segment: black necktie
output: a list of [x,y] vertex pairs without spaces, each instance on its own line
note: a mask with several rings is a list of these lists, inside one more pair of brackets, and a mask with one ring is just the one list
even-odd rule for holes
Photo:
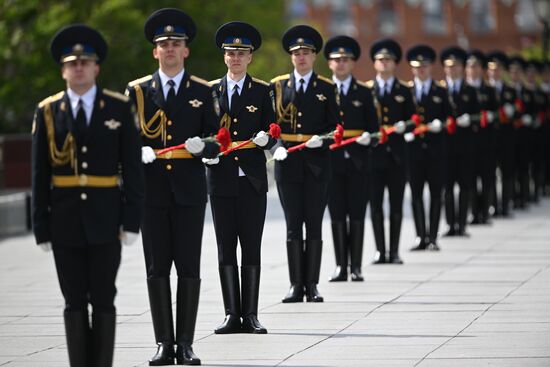
[[231,99],[231,104],[230,108],[232,113],[235,112],[238,107],[239,93],[239,87],[236,83],[233,88],[233,93]]
[[166,102],[167,108],[170,112],[171,111],[175,102],[176,97],[175,88],[175,82],[171,79],[167,82],[170,87],[170,88],[167,95]]
[[78,132],[78,134],[81,138],[86,132],[87,126],[87,121],[85,113],[82,99],[79,99],[77,107],[76,123],[76,127]]
[[300,85],[298,89],[298,93],[302,95],[305,93],[305,81],[302,77],[299,82],[300,82]]
[[384,97],[385,93],[386,86],[384,82],[383,82],[381,86],[379,84],[379,97],[382,98]]
[[344,87],[343,83],[340,83],[339,86],[339,96],[342,101],[344,98]]

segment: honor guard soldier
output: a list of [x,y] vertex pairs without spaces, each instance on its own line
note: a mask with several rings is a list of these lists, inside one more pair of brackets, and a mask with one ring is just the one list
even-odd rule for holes
[[[107,51],[107,44],[99,32],[85,25],[78,24],[64,27],[54,37],[51,44],[52,57],[61,65],[61,74],[67,85],[67,89],[43,100],[38,106],[33,124],[32,159],[32,210],[33,228],[37,243],[45,250],[52,249],[60,285],[65,300],[64,321],[70,366],[92,366],[103,367],[112,365],[115,336],[116,312],[114,301],[116,292],[115,281],[121,258],[121,243],[130,244],[137,240],[143,200],[143,173],[140,160],[140,144],[133,107],[127,96],[96,86],[96,80]],[[88,303],[92,308],[91,324],[88,315]]]
[[[475,158],[473,161],[474,168],[472,186],[471,209],[473,217],[471,224],[489,224],[489,212],[490,206],[493,201],[496,164],[496,142],[495,121],[497,114],[497,109],[496,90],[485,82],[484,77],[485,70],[487,69],[487,60],[485,55],[479,50],[469,50],[466,65],[466,79],[468,84],[475,88],[481,111],[479,126],[475,124],[472,127],[474,134],[474,154]],[[480,182],[481,188],[478,187]]]
[[[287,30],[282,39],[283,48],[290,54],[294,69],[292,73],[277,77],[272,80],[272,87],[275,93],[277,120],[282,130],[281,139],[284,147],[279,147],[275,152],[275,158],[288,147],[307,141],[306,148],[289,154],[286,159],[275,163],[275,175],[279,195],[285,215],[287,230],[287,253],[291,288],[282,303],[303,302],[304,292],[308,302],[322,302],[323,298],[317,290],[321,263],[322,247],[322,222],[328,194],[328,183],[331,176],[330,153],[328,149],[329,141],[321,139],[319,135],[334,131],[337,121],[337,105],[334,82],[317,74],[312,70],[317,54],[321,50],[323,41],[320,34],[314,29],[306,25],[298,25]],[[306,233],[304,242],[303,228],[304,224]]]
[[[543,125],[543,131],[544,139],[546,142],[550,141],[550,61],[545,61],[543,64],[543,68],[541,80],[541,88],[546,95],[547,100],[546,119],[545,123]],[[544,181],[542,189],[542,196],[550,196],[550,144],[544,144]]]
[[549,141],[545,141],[544,130],[543,131],[546,118],[546,111],[549,105],[547,95],[538,84],[543,70],[543,64],[535,60],[528,61],[525,75],[526,87],[531,90],[534,96],[535,112],[532,133],[531,168],[532,192],[530,196],[531,201],[537,203],[540,197],[543,185],[544,177],[543,164],[544,146],[548,145]]
[[356,61],[360,58],[361,49],[356,40],[347,36],[338,36],[329,40],[324,47],[324,54],[333,73],[332,80],[337,86],[340,109],[340,118],[345,129],[344,138],[360,136],[356,143],[333,151],[331,154],[333,174],[329,185],[329,198],[328,205],[331,218],[332,231],[336,262],[336,269],[329,281],[346,281],[348,274],[348,264],[350,264],[350,275],[352,281],[363,281],[361,270],[362,259],[365,215],[368,202],[369,188],[368,165],[369,153],[368,146],[371,141],[370,133],[377,131],[379,127],[378,118],[371,90],[363,83],[359,81],[352,75]]
[[[153,12],[145,23],[145,36],[153,45],[153,56],[159,63],[159,69],[155,73],[128,83],[127,94],[136,102],[143,146],[141,159],[145,165],[145,209],[142,232],[147,278],[147,284],[153,324],[158,350],[149,362],[151,366],[174,364],[174,357],[178,364],[199,365],[201,360],[194,354],[192,347],[200,293],[200,256],[206,201],[206,180],[204,166],[201,161],[202,155],[215,156],[219,149],[215,143],[205,143],[199,138],[214,134],[217,130],[217,118],[214,107],[214,101],[208,82],[194,76],[184,69],[184,61],[189,55],[189,45],[196,33],[195,23],[188,15],[178,9],[166,8]],[[173,263],[178,275],[175,338],[173,324],[170,273]],[[185,142],[185,148],[160,154],[159,149]],[[178,346],[174,355],[174,345]]]
[[[476,90],[464,81],[464,68],[466,63],[467,53],[461,48],[452,46],[443,50],[440,55],[440,59],[443,65],[446,79],[440,83],[448,89],[456,118],[456,131],[448,136],[447,143],[447,173],[445,193],[445,210],[446,218],[449,228],[445,236],[469,236],[466,232],[466,225],[473,179],[474,140],[473,131],[474,117],[479,116],[480,110]],[[459,186],[458,217],[456,211],[454,189],[455,183]]]
[[[376,146],[372,150],[371,212],[372,225],[377,249],[373,264],[380,264],[387,263],[398,264],[403,263],[399,255],[399,245],[402,220],[402,211],[404,192],[406,182],[407,158],[406,145],[404,137],[407,127],[405,121],[409,120],[416,110],[410,89],[404,82],[397,80],[394,74],[396,66],[400,61],[402,54],[400,45],[392,39],[384,39],[376,42],[371,46],[370,53],[376,72],[376,78],[368,82],[379,103],[381,111],[381,122],[384,129],[394,126],[396,134],[390,135],[386,144]],[[390,208],[389,256],[386,256],[383,204],[384,192],[388,187]]]
[[[436,52],[428,45],[417,45],[407,50],[407,59],[411,67],[414,77],[411,88],[417,107],[416,111],[428,129],[409,145],[410,157],[410,184],[412,196],[412,207],[417,237],[412,251],[427,250],[439,250],[437,239],[441,210],[441,200],[445,178],[446,134],[446,122],[453,113],[447,90],[433,81],[431,74],[433,64],[436,60]],[[429,222],[427,225],[423,197],[424,187],[427,183],[430,193]]]
[[[228,154],[211,160],[205,160],[208,167],[207,180],[218,247],[219,273],[226,316],[224,321],[214,332],[218,334],[237,333],[253,333],[264,334],[268,332],[257,319],[260,277],[261,245],[266,212],[268,186],[265,154],[263,150],[271,148],[277,141],[268,135],[270,124],[275,121],[273,99],[269,84],[247,74],[247,69],[253,58],[253,53],[259,49],[261,44],[261,35],[253,25],[241,22],[229,22],[220,27],[215,36],[217,46],[221,49],[229,72],[222,78],[212,82],[220,107],[220,126],[228,129],[233,140],[232,146],[240,145],[248,140],[248,144],[244,145]],[[236,252],[238,241],[241,247],[241,286],[240,286]]]
[[516,92],[518,109],[514,123],[516,131],[516,159],[515,166],[516,180],[514,200],[514,208],[521,209],[526,209],[528,204],[529,197],[530,175],[529,176],[532,141],[532,128],[534,123],[535,109],[534,93],[524,85],[524,71],[527,65],[525,60],[519,56],[514,56],[510,58],[509,73],[511,83]]
[[495,126],[496,132],[496,148],[497,166],[499,171],[500,179],[495,181],[501,186],[493,190],[495,197],[495,215],[506,217],[510,216],[510,203],[513,197],[515,157],[515,137],[514,120],[516,112],[516,91],[504,80],[508,68],[509,58],[502,51],[493,51],[487,54],[488,64],[488,78],[489,84],[495,88],[496,92],[498,108],[498,122]]

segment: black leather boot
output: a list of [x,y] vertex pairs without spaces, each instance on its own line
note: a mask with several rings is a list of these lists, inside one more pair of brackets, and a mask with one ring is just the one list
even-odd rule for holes
[[424,207],[422,198],[413,200],[412,204],[413,214],[416,232],[417,236],[415,240],[415,246],[410,249],[412,251],[421,251],[425,250],[428,244],[426,240],[426,225]]
[[267,329],[261,325],[257,317],[258,313],[259,286],[260,284],[260,273],[261,269],[259,265],[241,266],[242,296],[242,332],[246,333],[263,334],[267,334]]
[[289,273],[291,285],[289,291],[282,301],[284,303],[290,303],[303,302],[304,294],[303,263],[304,259],[303,240],[287,240],[287,254]]
[[91,332],[92,336],[92,352],[93,367],[112,367],[115,340],[116,312],[106,313],[93,312],[92,317],[92,328]]
[[457,236],[457,226],[455,208],[454,191],[454,187],[447,187],[445,191],[445,212],[446,220],[448,225],[448,229],[444,236],[448,237]]
[[176,361],[178,365],[201,365],[201,360],[195,354],[192,347],[194,339],[195,328],[198,309],[200,290],[200,286],[201,280],[193,278],[178,278],[177,298],[176,319]]
[[171,297],[170,282],[169,278],[151,278],[147,280],[148,293],[155,338],[158,348],[156,353],[149,361],[149,366],[156,366],[173,365],[175,357],[174,350],[174,344],[175,344]]
[[347,281],[348,252],[347,245],[347,239],[346,222],[341,221],[331,222],[334,248],[335,254],[336,264],[336,268],[333,274],[329,279],[330,282]]
[[437,195],[437,197],[433,196],[430,202],[430,208],[429,237],[427,250],[435,251],[439,251],[440,249],[438,245],[437,240],[439,225],[441,209],[441,194]]
[[306,239],[305,264],[305,282],[306,302],[323,302],[324,300],[316,288],[319,281],[319,276],[321,264],[322,250],[322,240],[312,240]]
[[399,247],[400,235],[402,220],[402,213],[395,214],[397,213],[391,213],[390,216],[390,246],[389,263],[394,264],[404,264],[399,255]]
[[375,241],[377,251],[376,251],[372,264],[382,264],[386,263],[385,237],[384,230],[384,223],[383,212],[374,211],[371,206],[371,218]]
[[86,366],[87,364],[89,354],[88,349],[90,329],[87,311],[64,311],[64,319],[67,348],[70,366],[75,367]]
[[466,231],[466,226],[468,211],[468,206],[470,201],[471,191],[463,188],[461,188],[459,198],[459,212],[458,227],[458,231],[457,235],[463,237],[469,237],[469,235]]
[[350,254],[351,264],[350,268],[351,278],[352,281],[362,281],[364,280],[361,269],[362,265],[363,246],[364,228],[364,221],[350,221],[350,233],[349,238]]
[[502,216],[505,217],[509,217],[510,215],[510,203],[513,197],[513,178],[505,178],[504,180],[503,178],[502,191]]
[[241,319],[240,321],[241,312],[239,277],[237,267],[236,265],[220,265],[219,270],[222,292],[223,301],[225,310],[225,318],[222,324],[215,329],[215,334],[222,334],[241,333]]

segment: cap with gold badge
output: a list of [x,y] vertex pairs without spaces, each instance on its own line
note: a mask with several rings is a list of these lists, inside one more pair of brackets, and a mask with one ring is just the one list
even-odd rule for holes
[[238,21],[234,21],[222,25],[217,31],[215,36],[216,44],[221,50],[246,50],[255,51],[260,48],[262,40],[259,31],[253,26],[247,23]]
[[504,52],[496,50],[492,51],[487,54],[488,68],[490,69],[494,69],[498,67],[499,66],[504,69],[507,69],[509,64],[509,58]]
[[387,38],[389,39],[382,39],[377,41],[371,46],[370,53],[371,58],[373,61],[388,58],[394,59],[395,63],[399,63],[401,59],[402,55],[402,51],[400,46],[395,40]]
[[476,49],[471,49],[473,50],[468,51],[466,64],[469,65],[478,64],[484,69],[488,68],[487,67],[487,58],[485,54],[481,51]]
[[298,49],[309,49],[317,53],[322,49],[323,41],[321,36],[318,31],[311,27],[306,25],[299,25],[292,27],[285,32],[282,39],[282,45],[285,50],[289,54]]
[[419,44],[408,49],[406,56],[407,60],[412,67],[419,67],[423,65],[435,63],[436,59],[436,54],[435,50],[431,47],[423,44]]
[[327,60],[330,59],[344,58],[345,57],[355,60],[359,59],[361,52],[360,46],[356,40],[351,37],[343,35],[339,35],[341,36],[336,36],[328,40],[324,48],[324,55]]
[[146,21],[144,28],[146,39],[154,44],[160,41],[171,39],[185,40],[188,45],[194,38],[196,34],[196,25],[192,18],[181,10],[173,8],[163,8],[152,13]]
[[467,58],[467,54],[465,50],[457,46],[451,46],[442,50],[440,54],[440,59],[441,63],[445,66],[452,66],[458,64],[464,66]]
[[106,56],[108,47],[106,42],[102,35],[96,30],[84,24],[74,24],[65,27],[58,31],[53,37],[50,45],[50,49],[52,56],[56,62],[61,64],[79,59],[96,61],[98,64],[102,62]]
[[526,68],[527,64],[524,58],[520,56],[511,56],[509,59],[509,67],[515,66],[523,70]]

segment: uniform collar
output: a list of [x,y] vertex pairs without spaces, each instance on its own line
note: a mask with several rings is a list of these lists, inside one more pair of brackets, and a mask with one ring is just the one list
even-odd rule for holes
[[347,95],[351,84],[352,79],[352,75],[349,75],[346,79],[342,81],[338,79],[334,74],[332,77],[332,79],[337,86],[339,91],[340,91],[340,87],[342,89],[341,92],[345,95]]
[[382,79],[378,74],[376,77],[376,81],[380,89],[385,88],[385,90],[391,90],[395,81],[395,77],[393,76],[386,80]]
[[175,84],[174,87],[176,93],[176,95],[178,91],[185,72],[185,69],[183,69],[177,74],[173,77],[170,77],[164,73],[160,68],[158,72],[163,89],[164,90],[168,91],[170,87],[168,84],[168,80],[173,80]]
[[304,79],[304,88],[306,91],[309,84],[309,82],[313,74],[313,70],[310,71],[310,72],[303,76],[299,74],[296,70],[293,71],[296,82],[296,89],[297,91],[300,86],[300,79]]
[[239,81],[235,81],[231,79],[227,74],[227,76],[226,81],[227,79],[227,89],[231,95],[233,93],[233,89],[235,85],[238,85],[239,90],[239,94],[241,94],[243,90],[244,83],[246,78],[246,73]]
[[71,89],[67,87],[67,94],[73,111],[77,111],[79,100],[82,100],[83,106],[86,110],[92,110],[97,92],[97,86],[94,84],[91,88],[82,95],[79,95]]

